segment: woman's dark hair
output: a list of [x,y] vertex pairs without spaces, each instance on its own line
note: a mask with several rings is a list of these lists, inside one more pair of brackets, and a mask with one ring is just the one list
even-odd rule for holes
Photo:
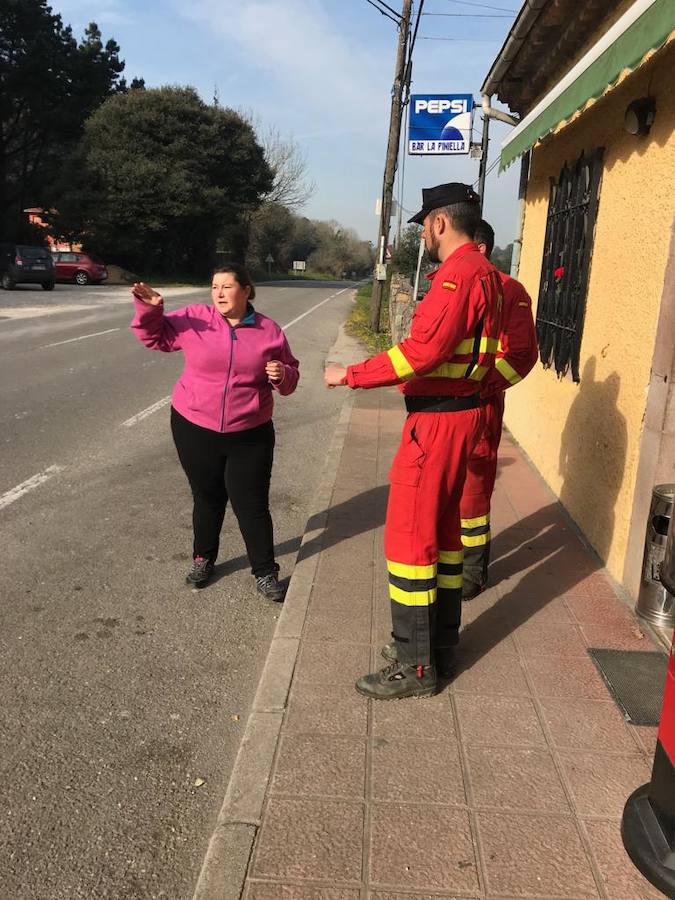
[[249,287],[250,291],[248,299],[252,301],[255,297],[255,287],[247,270],[244,266],[236,263],[232,263],[216,269],[213,271],[212,275],[223,273],[228,273],[233,275],[240,286],[244,288]]

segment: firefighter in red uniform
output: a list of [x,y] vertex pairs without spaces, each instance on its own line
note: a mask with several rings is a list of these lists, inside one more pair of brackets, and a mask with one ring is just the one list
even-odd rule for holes
[[428,293],[415,311],[409,337],[389,350],[349,368],[329,367],[324,376],[329,387],[345,384],[354,389],[401,384],[408,413],[400,445],[390,472],[390,489],[385,528],[385,552],[388,568],[394,642],[383,647],[383,654],[391,663],[380,671],[360,677],[355,688],[371,698],[387,699],[430,694],[436,691],[437,673],[450,674],[461,618],[462,550],[459,507],[468,456],[482,429],[481,384],[493,368],[500,333],[501,284],[496,270],[471,240],[480,219],[478,195],[467,185],[452,182],[423,191],[423,209],[409,221],[424,225],[423,236],[431,261],[441,262]]
[[[498,450],[501,437],[504,406],[504,391],[522,380],[534,366],[538,353],[536,333],[531,308],[531,300],[524,287],[516,280],[499,271],[503,295],[502,322],[494,369],[481,382],[481,397],[485,412],[484,430],[468,459],[466,478],[460,506],[462,538],[464,549],[464,560],[462,598],[467,601],[480,594],[486,585],[490,550],[490,505],[496,477]],[[489,259],[494,246],[494,230],[485,220],[481,220],[473,238],[480,251]]]

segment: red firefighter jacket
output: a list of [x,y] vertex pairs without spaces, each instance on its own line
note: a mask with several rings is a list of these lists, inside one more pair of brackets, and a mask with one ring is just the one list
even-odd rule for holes
[[478,250],[474,242],[459,247],[448,257],[434,274],[431,287],[413,315],[409,337],[387,351],[347,369],[347,384],[353,388],[369,388],[399,384],[405,395],[448,396],[469,396],[480,391],[481,383],[493,366],[498,346],[501,324],[502,289],[497,270]]
[[518,383],[528,374],[535,364],[538,356],[537,338],[532,313],[531,300],[522,284],[504,273],[499,272],[503,295],[502,322],[494,368],[484,378],[481,385],[481,395],[484,400]]

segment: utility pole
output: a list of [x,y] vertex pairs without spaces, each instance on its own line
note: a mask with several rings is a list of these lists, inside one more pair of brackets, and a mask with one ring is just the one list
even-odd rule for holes
[[410,25],[412,0],[403,0],[401,16],[394,82],[392,88],[392,95],[389,133],[383,183],[381,214],[376,258],[380,271],[376,272],[371,301],[371,326],[373,331],[378,332],[380,328],[380,313],[385,281],[378,278],[384,265],[389,233],[392,201],[400,138],[402,110],[402,99],[406,70],[406,54]]
[[483,117],[483,124],[481,146],[481,155],[479,167],[479,175],[478,192],[480,199],[480,210],[482,215],[484,200],[484,193],[485,187],[488,156],[489,136],[489,124],[490,118],[484,112]]

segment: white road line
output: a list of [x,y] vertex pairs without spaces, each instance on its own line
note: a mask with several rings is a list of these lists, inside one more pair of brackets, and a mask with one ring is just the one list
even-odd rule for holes
[[282,327],[283,330],[287,330],[295,324],[326,303],[348,290],[350,288],[346,288],[330,296],[317,304],[293,320]]
[[51,465],[42,472],[35,475],[8,491],[0,497],[0,510],[14,502],[27,493],[45,482],[64,469],[64,466],[56,465]]
[[51,343],[46,345],[42,345],[39,349],[44,349],[58,346],[82,340],[115,332],[122,330],[118,327],[105,330],[100,332],[88,334],[73,338],[57,342]]
[[[143,419],[149,416],[165,406],[169,403],[171,398],[165,397],[123,422],[120,426],[129,428],[133,426]],[[331,295],[288,323],[281,328],[287,330],[308,315],[334,298],[350,288],[346,288]]]
[[167,396],[148,407],[121,423],[121,426],[129,428],[133,426],[145,418],[167,405],[170,401],[170,396]]

